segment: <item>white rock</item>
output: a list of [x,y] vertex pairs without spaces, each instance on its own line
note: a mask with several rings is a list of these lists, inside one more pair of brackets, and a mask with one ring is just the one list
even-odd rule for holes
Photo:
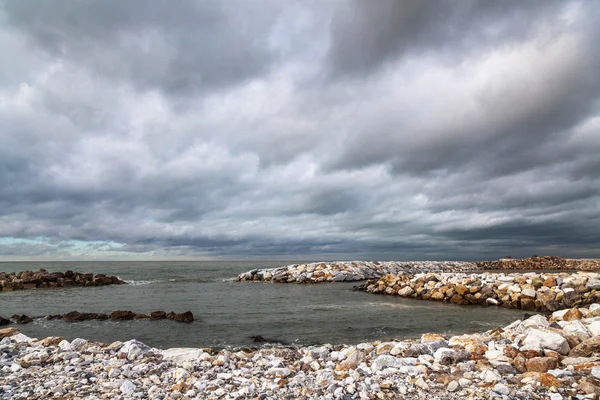
[[600,304],[596,303],[592,303],[591,305],[590,303],[589,310],[590,312],[600,308]]
[[419,377],[415,383],[416,386],[424,390],[429,390],[429,388],[428,384],[424,381],[422,377]]
[[286,377],[290,375],[291,375],[292,371],[290,369],[286,368],[270,368],[267,372],[268,375],[272,375],[280,377]]
[[404,366],[415,366],[417,362],[416,358],[409,357],[405,358],[399,358],[389,355],[381,355],[372,361],[371,368],[372,372],[376,372],[386,368],[398,368]]
[[217,375],[217,379],[228,380],[229,380],[234,376],[230,373],[218,373]]
[[127,359],[131,361],[141,358],[141,356],[149,350],[150,350],[150,347],[139,341],[134,339],[123,343],[122,347],[119,349],[118,354],[127,354]]
[[113,368],[109,371],[108,376],[110,378],[115,378],[121,375],[122,371],[120,369],[116,368]]
[[522,323],[522,321],[521,320],[517,320],[513,322],[505,327],[504,328],[505,331],[516,329],[520,327]]
[[136,388],[135,384],[134,384],[129,380],[125,380],[120,387],[120,392],[125,395],[131,394],[135,392]]
[[594,366],[593,368],[592,366],[591,374],[594,378],[599,379],[600,379],[600,366]]
[[560,379],[561,378],[572,376],[573,376],[573,373],[572,372],[568,370],[555,369],[553,370],[548,370],[547,372]]
[[57,385],[50,389],[50,391],[55,395],[56,395],[60,396],[64,394],[64,389],[61,385]]
[[161,352],[164,360],[173,362],[177,364],[182,364],[183,362],[194,361],[200,358],[204,352],[200,349],[188,348],[172,348],[170,349],[164,350]]
[[526,329],[533,328],[545,328],[549,326],[549,323],[547,319],[542,315],[537,314],[527,319],[522,322],[522,327]]
[[458,382],[462,388],[471,386],[472,382],[471,380],[464,378],[460,378]]
[[535,349],[547,349],[552,350],[564,355],[568,353],[570,349],[568,342],[565,338],[558,334],[548,330],[532,329],[527,335],[522,343],[528,348]]
[[557,393],[553,393],[551,394],[550,395],[550,400],[563,400],[563,396],[561,394]]
[[589,339],[592,335],[591,333],[580,320],[574,320],[572,321],[562,321],[558,323],[563,327],[563,331],[574,335],[582,341]]
[[71,345],[68,341],[64,340],[62,340],[58,345],[58,347],[64,351],[70,351],[72,350],[72,346]]
[[600,334],[600,321],[592,321],[587,327],[590,332],[593,336],[599,336]]
[[173,376],[176,381],[181,381],[185,380],[190,377],[190,373],[185,369],[181,368],[176,368],[174,372],[173,371]]
[[598,279],[589,279],[585,285],[586,288],[591,289],[600,289],[600,280]]
[[561,321],[563,320],[563,316],[570,310],[568,309],[562,309],[564,310],[559,310],[552,313],[552,318],[557,321]]
[[76,338],[71,342],[71,346],[73,350],[79,351],[86,345],[88,344],[88,341],[84,339],[80,338]]
[[510,390],[508,387],[501,383],[498,383],[494,386],[493,391],[495,392],[502,395],[506,395],[506,396],[510,394]]
[[524,289],[521,291],[522,295],[527,296],[533,298],[537,297],[536,296],[536,292],[535,289]]
[[481,377],[482,380],[487,383],[492,383],[497,382],[500,378],[499,374],[497,372],[490,369],[487,369],[482,372]]
[[428,368],[423,365],[418,365],[414,366],[401,366],[397,368],[399,373],[408,375],[413,376],[417,376],[423,374],[427,369]]
[[460,387],[459,383],[456,381],[451,381],[448,385],[446,389],[450,392],[453,392],[457,391]]
[[512,285],[507,288],[508,293],[520,293],[521,291],[521,289],[519,285],[515,284],[516,285]]

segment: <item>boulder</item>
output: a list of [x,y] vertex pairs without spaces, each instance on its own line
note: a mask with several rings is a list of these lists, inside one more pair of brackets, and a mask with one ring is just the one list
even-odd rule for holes
[[526,370],[529,372],[547,372],[548,370],[555,369],[557,365],[557,359],[552,357],[535,357],[526,361]]
[[186,348],[170,348],[172,349],[163,350],[162,352],[163,360],[167,361],[171,361],[177,364],[181,364],[185,362],[190,362],[198,359],[204,353],[202,349]]
[[0,329],[0,338],[11,337],[11,336],[19,334],[20,332],[18,329],[14,328],[3,328],[5,329]]
[[62,316],[63,321],[70,322],[75,322],[81,321],[85,320],[83,314],[77,311],[73,311],[66,314]]
[[152,313],[151,311],[150,317],[152,320],[156,320],[165,319],[166,317],[166,313],[163,311],[153,311]]
[[562,319],[565,321],[579,320],[579,319],[583,318],[583,313],[577,308],[571,308],[566,312],[562,315]]
[[398,290],[397,294],[402,297],[406,297],[411,296],[414,292],[414,290],[408,285],[403,288],[399,290]]
[[539,349],[547,349],[552,350],[564,355],[568,353],[570,349],[568,342],[564,337],[557,333],[547,329],[531,329],[523,341],[524,345],[530,348]]
[[546,318],[542,315],[536,314],[524,320],[521,324],[522,328],[526,329],[533,328],[545,328],[549,326],[549,323]]
[[381,355],[376,358],[371,364],[371,369],[373,373],[388,368],[398,368],[404,366],[415,366],[417,363],[417,359],[412,357],[406,358],[399,358],[389,355]]
[[186,311],[186,312],[178,314],[174,314],[171,319],[178,322],[189,323],[194,321],[194,317],[191,311]]
[[4,318],[0,316],[0,326],[4,326],[9,324],[13,322],[8,319]]
[[573,335],[577,337],[580,341],[584,341],[590,338],[592,335],[589,329],[579,320],[574,320],[572,321],[563,321],[559,322],[559,325],[562,326],[564,332],[569,335]]
[[130,311],[126,311],[120,310],[118,311],[114,311],[114,312],[110,314],[110,319],[115,320],[132,320],[135,316],[136,314]]
[[434,341],[439,340],[443,340],[445,339],[443,335],[435,333],[426,333],[421,335],[421,343],[425,343]]
[[406,350],[404,355],[407,357],[417,357],[421,355],[432,355],[440,348],[448,347],[449,345],[447,341],[443,340],[436,340],[431,342],[425,343],[417,343],[413,344]]
[[563,303],[570,307],[575,307],[581,304],[582,302],[582,294],[579,290],[575,290],[573,291],[567,292],[565,291],[563,299]]
[[465,350],[455,350],[443,347],[436,350],[433,356],[435,361],[436,362],[443,365],[448,365],[457,363],[461,361],[468,360],[469,358],[469,353]]
[[364,362],[366,358],[364,352],[360,350],[353,346],[346,351],[346,358],[341,362],[340,362],[336,368],[338,370],[342,370],[346,371],[349,370],[353,370],[357,368],[357,366]]
[[15,321],[18,324],[27,324],[33,322],[33,319],[30,317],[24,314],[22,315],[16,316]]
[[576,346],[568,353],[570,357],[589,357],[595,354],[600,354],[600,336],[595,336],[589,339],[588,339]]

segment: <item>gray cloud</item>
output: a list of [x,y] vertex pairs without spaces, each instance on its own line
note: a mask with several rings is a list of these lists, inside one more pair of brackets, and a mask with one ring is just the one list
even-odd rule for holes
[[343,4],[333,20],[332,29],[331,64],[336,73],[360,74],[372,70],[409,52],[433,52],[460,59],[475,51],[487,46],[500,46],[520,40],[532,34],[542,21],[556,18],[558,9],[563,6],[563,2],[555,1],[543,1],[511,2],[470,0],[458,2],[446,0],[431,2],[412,0],[399,1],[385,0],[373,4],[356,0]]
[[242,1],[205,3],[181,1],[176,4],[151,0],[141,6],[133,2],[95,0],[86,2],[62,0],[52,4],[43,1],[21,2],[4,2],[4,9],[8,23],[26,34],[28,39],[56,58],[68,60],[112,79],[121,79],[132,83],[140,89],[159,89],[171,94],[197,92],[227,86],[267,71],[275,58],[268,46],[268,28],[272,23],[277,10],[268,2],[262,2],[259,8]]
[[429,259],[451,258],[474,259],[549,253],[567,256],[600,256],[596,247],[600,214],[600,67],[598,10],[589,2],[404,2],[295,2],[162,3],[68,2],[0,2],[0,53],[10,56],[0,69],[0,258],[109,258],[196,257]]

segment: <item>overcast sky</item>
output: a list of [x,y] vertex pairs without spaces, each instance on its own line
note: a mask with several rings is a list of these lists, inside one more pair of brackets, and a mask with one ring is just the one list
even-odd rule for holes
[[246,259],[481,259],[539,254],[600,258],[600,3],[595,1],[395,1],[222,1],[0,0],[0,259]]

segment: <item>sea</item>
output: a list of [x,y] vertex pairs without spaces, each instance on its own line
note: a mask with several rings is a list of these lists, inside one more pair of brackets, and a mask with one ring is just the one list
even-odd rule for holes
[[523,316],[524,312],[496,307],[464,306],[365,293],[351,290],[359,282],[327,283],[307,285],[260,282],[235,282],[234,278],[240,273],[253,269],[277,267],[293,263],[284,261],[255,262],[239,261],[203,261],[199,262],[1,262],[0,270],[5,272],[46,269],[51,272],[71,270],[86,273],[116,275],[130,284],[95,287],[77,287],[0,292],[0,316],[7,318],[15,313],[31,316],[67,313],[71,311],[105,313],[123,309],[146,314],[158,310],[179,312],[192,311],[195,321],[188,324],[168,320],[92,321],[69,323],[58,320],[35,319],[33,323],[17,326],[23,333],[31,337],[63,336],[68,341],[78,337],[106,343],[136,339],[156,348],[192,347],[234,348],[265,345],[254,341],[255,336],[286,345],[353,344],[368,341],[414,339],[427,332],[455,334],[482,331],[504,326]]

